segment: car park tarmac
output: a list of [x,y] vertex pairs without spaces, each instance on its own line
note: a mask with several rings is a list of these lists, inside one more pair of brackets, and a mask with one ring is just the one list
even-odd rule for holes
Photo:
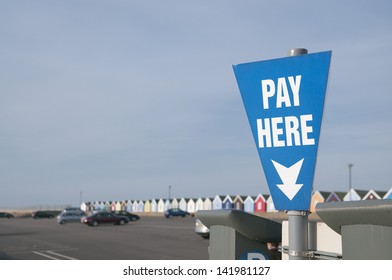
[[191,217],[167,219],[163,217],[142,216],[138,221],[121,226],[115,225],[101,225],[97,227],[88,227],[79,223],[70,223],[62,226],[54,219],[33,219],[29,218],[1,219],[0,224],[0,260],[37,260],[60,259],[91,260],[188,260],[195,259],[199,260],[208,259],[208,241],[195,234],[195,218]]

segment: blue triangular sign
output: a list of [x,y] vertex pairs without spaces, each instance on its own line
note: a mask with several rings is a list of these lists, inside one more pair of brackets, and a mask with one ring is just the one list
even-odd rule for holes
[[311,194],[318,147],[329,68],[332,51],[323,52],[243,64],[233,66],[234,71],[253,135],[276,210],[301,210],[308,211],[310,207]]

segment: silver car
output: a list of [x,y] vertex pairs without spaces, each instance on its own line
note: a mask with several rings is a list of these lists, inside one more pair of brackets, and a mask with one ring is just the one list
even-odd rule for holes
[[196,219],[195,231],[196,233],[204,238],[209,238],[210,234],[210,230],[198,219]]
[[57,221],[61,224],[63,225],[70,222],[78,222],[80,223],[82,216],[83,218],[86,214],[85,212],[79,211],[70,211],[66,212],[63,212],[57,216]]

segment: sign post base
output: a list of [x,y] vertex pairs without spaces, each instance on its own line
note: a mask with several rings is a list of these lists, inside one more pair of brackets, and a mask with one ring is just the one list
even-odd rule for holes
[[288,252],[290,260],[304,260],[309,259],[308,236],[308,218],[309,212],[305,211],[287,211],[288,216],[289,228],[289,252]]

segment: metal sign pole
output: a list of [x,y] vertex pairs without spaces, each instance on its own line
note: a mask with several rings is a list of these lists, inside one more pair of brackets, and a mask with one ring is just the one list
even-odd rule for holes
[[308,252],[308,211],[288,211],[289,235],[289,260],[302,260],[309,259]]
[[[308,254],[308,219],[309,211],[287,211],[288,216],[289,228],[289,260],[302,260],[309,259]],[[304,55],[308,54],[307,49],[299,48],[289,50],[289,56],[293,56]]]

